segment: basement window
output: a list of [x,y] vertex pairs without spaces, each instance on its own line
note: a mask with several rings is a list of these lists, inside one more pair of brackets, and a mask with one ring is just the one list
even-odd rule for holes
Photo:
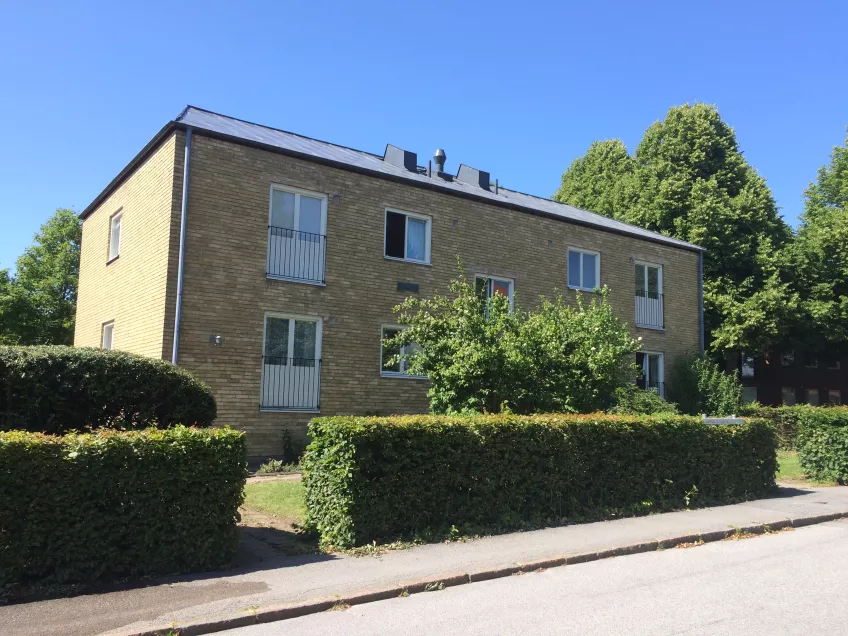
[[384,253],[386,258],[426,264],[430,264],[431,222],[430,217],[390,209],[386,209],[385,218],[385,249]]

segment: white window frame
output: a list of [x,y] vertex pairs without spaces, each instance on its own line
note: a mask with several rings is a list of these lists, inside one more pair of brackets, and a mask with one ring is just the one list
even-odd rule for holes
[[[658,294],[663,296],[663,272],[664,266],[660,264],[636,259],[634,262],[634,269],[636,265],[641,265],[646,267],[650,267],[658,269]],[[647,292],[647,268],[645,271],[645,289]]]
[[[382,324],[380,329],[379,368],[381,377],[411,379],[427,379],[427,376],[410,374],[403,370],[404,364],[403,357],[401,360],[401,371],[387,371],[383,369],[383,351],[384,333],[385,329],[394,329],[402,331],[408,329],[409,325],[386,324]],[[405,347],[400,351],[402,356],[410,352],[404,351]]]
[[486,293],[491,295],[493,291],[489,288],[492,281],[495,281],[509,284],[509,292],[508,299],[511,311],[514,311],[514,293],[515,283],[514,279],[499,276],[484,274],[475,274],[474,281],[475,279],[475,292],[476,290],[476,284],[477,280],[488,280]]
[[[601,288],[601,254],[600,252],[577,247],[568,247],[566,261],[566,282],[569,289],[592,292],[595,288],[589,288],[582,285],[584,280],[583,273],[583,259],[582,255],[586,254],[596,256],[596,274],[597,287]],[[580,263],[580,286],[574,286],[570,284],[570,253],[574,252],[581,254]]]
[[[123,230],[123,210],[121,208],[109,217],[109,240],[108,245],[107,264],[117,259],[120,255],[120,247]],[[113,252],[113,231],[116,221],[120,222],[117,235],[117,243],[114,247],[114,255]]]
[[[261,355],[260,359],[265,358],[268,318],[275,318],[316,322],[315,351],[315,359],[319,366],[322,362],[322,351],[323,321],[321,317],[308,315],[273,312],[265,312],[263,319],[263,333]],[[321,409],[296,409],[266,408],[260,406],[260,412],[277,412],[318,413]],[[287,349],[288,353],[292,354],[294,350],[294,330],[290,324]],[[265,364],[262,364],[262,376],[260,380],[260,404],[264,383]],[[321,383],[319,374],[319,384],[318,389],[320,400]],[[289,354],[289,358],[294,357]]]
[[664,352],[658,351],[652,351],[642,350],[638,352],[644,355],[642,370],[643,375],[642,378],[645,382],[646,390],[653,388],[649,386],[650,378],[647,377],[650,368],[649,361],[649,356],[655,355],[659,357],[658,362],[658,367],[660,379],[658,381],[657,391],[659,396],[664,397]]
[[[102,323],[101,328],[101,343],[100,348],[106,350],[114,350],[114,329],[115,321],[111,320],[106,322]],[[106,334],[108,330],[109,336],[109,346],[107,347],[105,346],[106,338]]]
[[[384,258],[389,260],[427,265],[431,265],[431,248],[432,226],[432,217],[425,215],[406,211],[389,207],[384,208],[384,225],[383,246]],[[406,216],[405,224],[404,245],[404,258],[393,257],[386,254],[386,246],[387,220],[389,212]],[[425,234],[425,260],[420,260],[406,257],[407,251],[408,223],[409,218],[426,221]]]
[[[266,243],[266,277],[270,279],[287,281],[316,286],[326,286],[323,282],[269,274],[271,255],[270,249],[271,241],[271,228],[280,226],[272,226],[273,204],[274,191],[286,192],[295,195],[295,205],[292,230],[300,233],[300,202],[302,196],[321,199],[321,207],[320,236],[326,237],[327,229],[328,195],[324,193],[316,192],[276,183],[270,185],[269,195],[268,220],[268,235]],[[321,266],[325,269],[322,275],[326,276],[326,258],[324,254],[324,262]],[[326,239],[323,247],[326,251]]]

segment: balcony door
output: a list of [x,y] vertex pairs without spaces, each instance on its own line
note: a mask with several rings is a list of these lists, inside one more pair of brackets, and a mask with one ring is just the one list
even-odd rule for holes
[[327,196],[319,194],[272,185],[269,225],[267,272],[269,277],[279,278],[312,283],[324,283]]
[[636,361],[637,365],[641,370],[641,378],[636,382],[643,390],[653,390],[661,396],[664,396],[664,362],[662,353],[641,352],[636,353]]
[[662,266],[636,262],[635,267],[635,302],[636,312],[635,321],[637,326],[661,329],[664,327],[662,283]]
[[266,315],[260,406],[265,410],[317,411],[319,407],[322,333],[320,320],[315,318],[283,315]]

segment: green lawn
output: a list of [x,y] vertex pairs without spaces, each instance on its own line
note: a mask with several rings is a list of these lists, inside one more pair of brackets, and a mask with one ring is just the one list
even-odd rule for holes
[[304,501],[304,490],[301,482],[291,481],[272,481],[272,482],[249,484],[245,486],[245,499],[244,506],[249,509],[253,509],[298,523],[302,523],[306,512]]
[[806,476],[798,458],[797,452],[793,451],[779,450],[778,455],[779,469],[776,479],[780,481],[802,483],[819,486],[835,486],[836,482],[823,482],[812,480]]

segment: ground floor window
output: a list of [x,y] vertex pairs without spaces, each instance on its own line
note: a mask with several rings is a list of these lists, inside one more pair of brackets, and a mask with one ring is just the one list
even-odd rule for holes
[[796,397],[796,392],[794,387],[782,387],[782,404],[788,406],[795,405],[797,400]]
[[641,378],[636,382],[642,389],[654,389],[660,396],[664,395],[664,367],[663,354],[658,352],[638,352],[636,355],[636,364],[641,370]]
[[832,405],[842,405],[841,396],[841,390],[831,390],[828,392],[829,402]]
[[321,358],[321,321],[314,317],[267,314],[265,320],[260,408],[271,410],[319,410]]
[[382,325],[381,342],[381,375],[385,377],[425,377],[412,375],[408,372],[409,360],[409,356],[414,355],[415,351],[419,349],[415,344],[406,345],[402,347],[398,346],[391,341],[395,336],[407,327],[396,325]]
[[757,402],[758,398],[757,389],[756,387],[742,387],[742,402],[746,404]]
[[807,404],[818,406],[820,403],[820,398],[818,389],[808,389],[806,399]]

